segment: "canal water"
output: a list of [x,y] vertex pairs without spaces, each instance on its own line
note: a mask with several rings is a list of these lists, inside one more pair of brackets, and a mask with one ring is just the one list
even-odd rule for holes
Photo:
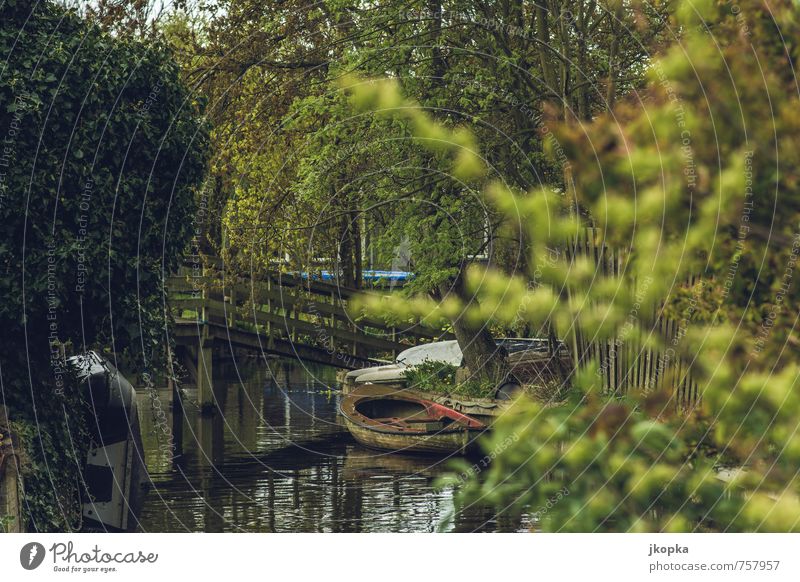
[[246,358],[215,366],[215,390],[223,411],[212,418],[201,418],[196,407],[187,401],[184,414],[173,415],[169,407],[170,395],[166,389],[139,393],[139,410],[151,486],[140,517],[140,532],[420,532],[443,531],[516,531],[521,523],[497,518],[489,507],[474,507],[455,513],[452,490],[435,488],[435,479],[447,470],[447,461],[434,458],[386,454],[357,446],[338,421],[337,410],[341,395],[335,390],[335,369],[289,361]]

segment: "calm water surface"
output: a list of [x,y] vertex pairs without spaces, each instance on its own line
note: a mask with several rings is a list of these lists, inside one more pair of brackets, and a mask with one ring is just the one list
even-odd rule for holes
[[[201,418],[192,404],[186,403],[184,416],[170,413],[168,390],[158,390],[157,398],[140,390],[140,416],[152,486],[140,517],[140,530],[147,532],[205,531],[210,532],[369,532],[506,531],[519,529],[520,523],[498,521],[489,508],[472,508],[454,515],[452,490],[437,491],[432,483],[446,468],[448,462],[430,458],[384,454],[356,445],[336,419],[340,394],[328,388],[335,385],[335,370],[279,360],[246,359],[215,366],[215,389],[224,411],[212,418]],[[159,421],[158,406],[167,415]]]

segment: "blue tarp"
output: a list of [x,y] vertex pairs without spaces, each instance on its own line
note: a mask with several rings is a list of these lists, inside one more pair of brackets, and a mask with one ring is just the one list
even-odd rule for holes
[[[402,283],[406,282],[414,277],[413,273],[402,271],[376,270],[366,270],[362,272],[363,281],[371,283],[381,282],[397,282]],[[336,278],[335,273],[323,269],[320,274],[314,273],[310,275],[313,280],[334,281]],[[299,275],[305,279],[309,278],[308,272],[303,272]]]

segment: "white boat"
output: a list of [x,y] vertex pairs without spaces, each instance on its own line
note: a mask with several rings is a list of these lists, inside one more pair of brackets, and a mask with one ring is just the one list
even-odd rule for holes
[[[346,374],[344,382],[345,391],[357,385],[368,384],[404,384],[406,371],[426,361],[443,362],[458,367],[463,366],[463,354],[456,340],[449,340],[419,345],[405,350],[398,355],[394,363],[351,371]],[[509,355],[514,355],[510,358],[515,365],[517,360],[539,359],[548,355],[548,343],[546,339],[540,338],[502,338],[497,340],[498,347],[504,348]],[[562,346],[562,351],[566,352],[566,348]]]
[[448,340],[411,347],[399,353],[394,363],[351,371],[346,374],[344,384],[346,389],[358,384],[396,384],[404,382],[406,370],[427,361],[447,362],[455,366],[460,366],[464,358],[456,340]]

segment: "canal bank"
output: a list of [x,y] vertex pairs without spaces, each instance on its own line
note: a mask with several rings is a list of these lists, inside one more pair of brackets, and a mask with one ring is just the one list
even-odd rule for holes
[[221,412],[211,418],[203,418],[196,407],[187,402],[183,419],[170,410],[168,390],[139,394],[146,462],[152,483],[140,517],[139,531],[276,532],[393,532],[462,531],[514,531],[522,528],[520,523],[498,521],[492,508],[473,506],[455,515],[453,511],[453,491],[436,489],[435,480],[447,470],[448,460],[380,453],[355,444],[336,418],[340,395],[336,390],[336,369],[320,366],[305,366],[293,360],[276,360],[244,359],[218,366],[215,381]]

